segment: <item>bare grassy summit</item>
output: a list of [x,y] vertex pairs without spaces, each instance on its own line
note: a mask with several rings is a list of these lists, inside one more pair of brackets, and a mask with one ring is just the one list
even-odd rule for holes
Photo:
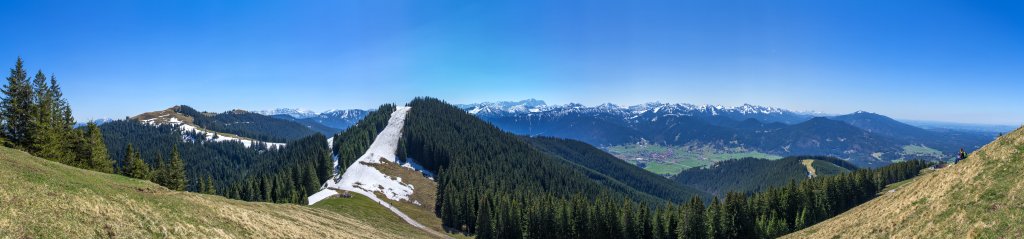
[[790,238],[1024,238],[1024,127],[999,138],[971,154],[964,162],[910,180],[905,184],[885,192],[877,198],[826,221],[786,236]]

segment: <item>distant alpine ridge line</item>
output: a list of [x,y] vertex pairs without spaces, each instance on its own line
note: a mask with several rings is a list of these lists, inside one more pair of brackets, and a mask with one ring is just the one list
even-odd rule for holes
[[343,131],[356,123],[367,115],[371,111],[360,109],[346,109],[330,110],[319,113],[311,110],[290,108],[281,108],[272,110],[259,110],[250,112],[270,116],[275,118],[288,120],[296,122],[325,133],[330,132],[334,133]]
[[590,107],[577,103],[571,103],[564,105],[547,105],[543,100],[530,99],[517,101],[488,102],[471,104],[462,104],[456,105],[474,115],[486,117],[526,113],[563,115],[573,113],[601,113],[634,118],[638,118],[642,115],[647,114],[681,115],[690,116],[702,116],[707,117],[720,116],[734,118],[738,120],[753,118],[763,121],[776,121],[786,123],[794,123],[806,120],[816,116],[825,116],[825,114],[817,112],[798,112],[775,107],[746,104],[734,107],[728,107],[717,105],[698,105],[682,103],[670,103],[652,102],[629,106],[622,106],[610,103]]
[[523,135],[557,137],[575,139],[599,146],[611,146],[643,142],[666,145],[744,149],[785,156],[796,155],[828,155],[848,160],[860,166],[880,166],[899,160],[917,159],[946,160],[961,148],[971,151],[994,139],[997,133],[936,129],[923,129],[878,114],[862,111],[836,116],[812,112],[799,112],[773,107],[746,104],[734,107],[656,102],[630,106],[621,106],[609,103],[596,106],[586,106],[576,103],[561,105],[547,105],[544,101],[530,99],[516,102],[491,102],[457,105],[462,109],[506,131]]

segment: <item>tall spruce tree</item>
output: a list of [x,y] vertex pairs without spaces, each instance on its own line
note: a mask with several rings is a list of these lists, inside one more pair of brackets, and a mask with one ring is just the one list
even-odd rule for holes
[[150,166],[143,161],[141,157],[139,152],[135,150],[133,146],[130,143],[126,148],[126,159],[125,157],[121,171],[123,175],[134,178],[149,180],[150,178]]
[[161,155],[158,153],[153,156],[156,158],[156,165],[151,172],[151,176],[152,180],[151,181],[159,185],[167,187],[169,183],[167,170],[168,170],[167,164],[166,164]]
[[30,141],[28,147],[29,152],[39,157],[53,160],[78,167],[85,166],[79,162],[70,160],[66,156],[67,148],[61,147],[63,140],[59,139],[62,134],[55,121],[54,113],[56,112],[54,99],[49,85],[48,80],[43,72],[39,71],[32,82],[33,96],[33,103],[31,108],[32,116],[30,120],[31,124],[29,131]]
[[6,146],[19,149],[26,149],[30,142],[30,137],[32,122],[32,102],[33,95],[31,86],[25,70],[23,66],[23,60],[19,57],[16,63],[15,68],[10,70],[10,76],[7,77],[7,83],[1,91],[4,97],[0,101],[0,121],[2,121],[2,130],[0,130],[6,140]]
[[679,223],[678,234],[681,238],[703,238],[707,236],[704,213],[705,212],[704,203],[699,197],[693,197],[690,202],[686,204],[682,211],[682,218]]
[[[55,135],[57,135],[56,146],[66,152],[74,152],[75,148],[74,142],[81,139],[84,136],[78,131],[74,130],[76,122],[72,115],[72,112],[69,104],[63,96],[61,89],[54,75],[50,75],[49,91],[50,101],[53,102],[52,112],[50,115],[54,118],[51,120],[52,126],[56,131]],[[73,157],[72,153],[65,153],[64,157]]]
[[479,202],[479,207],[476,224],[476,234],[477,238],[485,239],[488,238],[493,238],[491,217],[492,217],[490,208],[489,203],[486,197],[482,197]]
[[167,170],[167,181],[168,185],[164,185],[170,189],[182,191],[186,189],[186,177],[185,166],[180,154],[177,146],[176,145],[172,147],[171,157],[167,165],[166,164]]
[[79,141],[78,152],[78,161],[86,165],[85,168],[101,172],[110,173],[114,172],[113,166],[114,162],[109,155],[101,133],[99,128],[95,123],[89,122],[85,127],[83,139]]
[[200,178],[200,193],[209,194],[213,195],[217,194],[217,189],[215,185],[215,183],[210,175],[208,175],[204,178],[206,179]]
[[706,238],[725,238],[721,226],[721,205],[717,197],[712,200],[712,203],[706,208],[705,219],[704,223],[706,227]]

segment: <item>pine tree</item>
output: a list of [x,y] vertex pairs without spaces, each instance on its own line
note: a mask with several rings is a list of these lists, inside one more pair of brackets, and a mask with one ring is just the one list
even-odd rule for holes
[[158,154],[155,154],[156,161],[156,165],[154,169],[151,173],[152,182],[156,183],[159,185],[167,187],[168,183],[167,176],[167,172],[168,168],[164,161],[162,156]]
[[726,238],[722,232],[721,223],[721,204],[716,196],[706,210],[705,216],[706,234],[707,234],[706,238]]
[[7,79],[7,83],[1,91],[4,97],[0,101],[0,122],[2,122],[2,134],[8,147],[19,149],[27,149],[30,142],[30,133],[32,114],[31,110],[33,94],[31,86],[24,68],[22,59],[18,57],[15,68],[10,70],[10,75]]
[[704,216],[705,210],[703,201],[699,197],[695,196],[691,200],[684,208],[682,211],[682,219],[680,219],[678,232],[679,238],[703,238],[708,236],[706,230],[708,227],[705,223],[705,218]]
[[201,187],[201,193],[215,195],[217,194],[217,189],[215,185],[215,183],[210,175],[207,175],[205,179],[201,181],[202,186]]
[[61,146],[64,141],[59,139],[61,133],[54,120],[55,104],[46,76],[39,70],[32,82],[33,95],[30,122],[28,151],[34,155],[39,157],[56,161],[78,167],[83,167],[82,162],[72,162],[64,156],[67,149]]
[[84,135],[79,141],[77,161],[78,161],[85,165],[85,168],[101,172],[109,173],[113,173],[114,169],[113,166],[114,162],[109,155],[101,133],[99,127],[94,123],[90,122],[85,126]]
[[166,187],[173,190],[183,191],[186,187],[186,177],[185,166],[183,161],[180,155],[177,145],[172,147],[171,157],[167,165],[166,175],[167,179],[167,183]]
[[492,233],[491,213],[490,206],[488,201],[485,196],[484,198],[480,199],[479,205],[480,209],[478,211],[476,226],[476,237],[481,239],[494,238],[494,236]]
[[319,190],[321,182],[328,179],[321,180],[317,179],[316,171],[311,163],[306,168],[305,172],[302,173],[303,177],[304,187],[303,189],[307,192],[315,192]]
[[121,170],[122,174],[129,177],[147,180],[151,179],[150,178],[150,167],[142,160],[139,152],[135,150],[131,144],[129,144],[126,149],[125,153],[126,157],[124,160],[124,165]]
[[74,142],[81,140],[83,136],[79,131],[74,130],[76,122],[72,115],[71,109],[66,99],[64,99],[61,89],[54,75],[50,76],[50,89],[48,90],[53,106],[51,116],[53,117],[52,121],[56,130],[57,141],[57,147],[61,148],[66,153],[65,157],[72,157],[73,155],[66,152],[74,152],[76,146]]

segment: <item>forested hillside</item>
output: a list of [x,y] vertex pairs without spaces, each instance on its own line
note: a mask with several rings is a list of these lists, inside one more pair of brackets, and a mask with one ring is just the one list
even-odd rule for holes
[[809,178],[810,171],[804,161],[809,160],[810,166],[816,169],[815,176],[827,176],[851,171],[857,169],[854,165],[837,158],[821,156],[796,156],[775,160],[752,158],[747,158],[722,161],[704,168],[692,168],[684,171],[672,177],[675,182],[702,190],[715,195],[722,196],[729,192],[739,192],[743,193],[758,192],[771,187],[779,187],[794,181],[798,182]]
[[905,144],[917,145],[921,145],[941,151],[948,155],[954,155],[960,148],[964,148],[969,151],[975,150],[994,139],[996,133],[985,133],[965,131],[945,130],[928,130],[910,125],[879,114],[860,111],[851,114],[838,116],[832,118],[876,134],[901,141]]
[[271,117],[284,120],[295,122],[305,126],[311,130],[326,135],[333,135],[343,131],[343,129],[334,128],[320,123],[312,119],[306,118],[301,119],[285,114],[281,114],[279,115],[271,115]]
[[[496,220],[498,231],[521,230],[512,221],[524,220],[538,227],[553,219],[557,208],[554,203],[569,203],[569,198],[575,195],[590,199],[603,195],[660,204],[666,200],[640,192],[605,175],[592,171],[536,149],[520,137],[503,132],[495,127],[466,113],[455,107],[432,98],[419,98],[408,104],[412,109],[406,119],[404,137],[408,155],[431,171],[438,172],[438,213],[445,225],[471,233],[476,232],[478,220]],[[495,215],[481,215],[480,205],[493,203]],[[522,233],[538,233],[542,231],[527,231]]]
[[181,119],[198,127],[217,132],[233,134],[262,141],[273,142],[282,142],[294,140],[318,133],[310,128],[295,122],[240,110],[231,111],[220,113],[200,112],[188,106],[181,105],[172,107],[164,111],[170,111],[184,115],[188,119]]
[[529,137],[525,139],[535,147],[545,152],[549,153],[593,171],[623,183],[635,189],[653,196],[677,203],[685,202],[695,195],[699,195],[703,198],[710,198],[710,196],[699,190],[678,184],[664,177],[649,172],[625,162],[606,152],[580,141],[547,137]]
[[239,142],[231,141],[220,142],[182,139],[201,137],[168,125],[156,126],[133,120],[119,120],[102,125],[101,127],[107,147],[118,168],[122,168],[128,155],[128,145],[132,145],[134,150],[149,167],[158,165],[159,158],[169,158],[173,149],[177,148],[184,163],[187,177],[187,190],[223,195],[244,200],[302,203],[308,194],[318,189],[322,179],[329,177],[331,170],[330,151],[325,137],[317,134],[289,142],[285,148],[270,148],[260,145],[246,147]]

